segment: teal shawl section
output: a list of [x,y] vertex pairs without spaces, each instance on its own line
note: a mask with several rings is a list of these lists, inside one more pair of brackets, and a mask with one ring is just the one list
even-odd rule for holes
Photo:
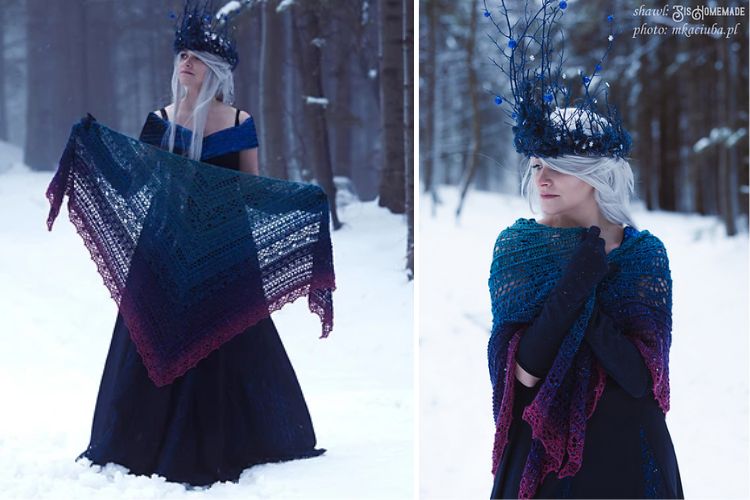
[[[586,421],[594,411],[607,377],[588,346],[582,340],[595,304],[611,317],[617,326],[639,349],[652,376],[654,397],[665,413],[669,407],[668,356],[671,340],[671,279],[666,251],[661,241],[647,231],[639,231],[629,226],[624,229],[624,241],[607,255],[607,261],[618,266],[618,271],[607,276],[589,296],[580,315],[565,337],[549,372],[543,380],[533,402],[524,410],[523,417],[532,427],[533,444],[522,482],[522,491],[531,496],[545,475],[554,471],[561,477],[574,474],[580,467],[585,437]],[[488,361],[493,390],[493,409],[496,425],[495,445],[493,449],[493,473],[505,447],[512,412],[515,353],[520,335],[539,313],[546,299],[558,282],[586,228],[558,228],[542,225],[533,220],[519,219],[501,233],[495,244],[489,282],[493,316],[493,325],[488,350]]]
[[327,336],[333,328],[332,292],[335,288],[327,197],[318,186],[261,177],[191,160],[115,132],[89,118],[74,126],[56,172],[46,192],[51,205],[47,223],[50,230],[67,196],[69,216],[81,236],[120,311],[152,381],[160,386],[170,383],[229,340],[297,298],[306,296],[310,310],[321,318],[323,336]]

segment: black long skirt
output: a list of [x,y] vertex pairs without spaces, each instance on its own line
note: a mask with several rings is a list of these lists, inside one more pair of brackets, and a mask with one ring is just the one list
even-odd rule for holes
[[[558,479],[553,471],[543,480],[536,493],[535,498],[684,498],[675,452],[665,421],[665,417],[651,391],[643,398],[633,398],[608,376],[606,385],[595,411],[587,424],[582,464],[575,476]],[[508,441],[496,473],[491,498],[518,498],[520,480],[531,445],[531,426],[521,418],[523,410],[533,400],[539,386],[528,388],[515,379],[516,396]]]
[[266,319],[233,338],[172,383],[163,387],[156,387],[149,377],[121,316],[118,314],[97,400],[89,447],[77,458],[86,457],[96,464],[116,463],[127,467],[131,473],[150,475],[155,473],[171,481],[202,487],[218,481],[236,481],[244,469],[256,464],[312,457],[322,454],[325,450],[315,448],[316,440],[308,409],[295,374],[272,321]]

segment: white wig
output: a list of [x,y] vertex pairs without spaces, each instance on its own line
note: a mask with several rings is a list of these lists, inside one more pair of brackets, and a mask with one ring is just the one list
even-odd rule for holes
[[[188,157],[195,160],[200,160],[202,151],[203,134],[211,102],[215,99],[231,105],[234,99],[234,81],[231,66],[222,58],[214,54],[202,51],[190,51],[208,66],[196,101],[194,110],[189,120],[191,130],[193,131],[190,144],[186,151]],[[179,75],[180,53],[175,56],[171,87],[174,106],[173,117],[178,116],[182,99],[187,95],[187,89],[179,83]],[[176,129],[174,120],[168,123],[168,128],[162,140],[162,145],[170,151],[174,152],[174,146]]]
[[[629,225],[637,229],[630,212],[630,197],[634,192],[634,177],[629,162],[619,157],[592,157],[572,155],[565,155],[555,158],[541,158],[550,168],[564,174],[572,175],[592,186],[595,190],[595,199],[603,216],[612,223]],[[539,200],[539,193],[535,182],[532,182],[532,160],[527,158],[525,172],[521,182],[521,193],[528,201],[531,211],[535,213],[534,206]],[[552,120],[558,122],[566,121],[570,125],[575,118],[580,119],[587,133],[597,133],[600,124],[590,122],[585,115],[572,108],[565,108],[552,114]],[[602,124],[607,120],[599,116]]]

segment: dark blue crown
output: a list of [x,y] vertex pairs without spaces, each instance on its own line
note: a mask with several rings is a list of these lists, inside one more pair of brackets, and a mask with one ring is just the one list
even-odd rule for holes
[[[552,41],[555,37],[564,38],[558,19],[568,7],[567,2],[555,0],[542,0],[542,6],[535,12],[528,12],[528,0],[516,23],[512,23],[504,0],[500,1],[501,22],[496,21],[485,0],[484,16],[490,19],[501,36],[490,38],[507,63],[499,64],[491,57],[492,61],[508,78],[513,99],[508,101],[501,93],[494,93],[495,104],[505,106],[506,113],[513,121],[514,143],[516,151],[527,156],[554,157],[565,155],[624,157],[628,155],[632,142],[631,136],[623,127],[619,113],[608,101],[607,82],[596,91],[590,88],[594,78],[601,72],[603,63],[612,46],[614,38],[614,19],[611,14],[605,19],[611,26],[606,49],[591,74],[580,73],[576,78],[570,78],[563,72],[564,54],[562,41],[559,48],[553,48]],[[571,80],[581,84],[581,94],[574,98]],[[603,100],[603,107],[599,106],[599,100]]]
[[239,59],[237,54],[235,41],[231,38],[229,23],[222,21],[217,21],[213,14],[212,2],[209,0],[200,5],[189,0],[185,4],[182,17],[177,24],[175,35],[174,48],[175,53],[185,50],[203,51],[215,54],[228,62],[232,70],[236,68]]

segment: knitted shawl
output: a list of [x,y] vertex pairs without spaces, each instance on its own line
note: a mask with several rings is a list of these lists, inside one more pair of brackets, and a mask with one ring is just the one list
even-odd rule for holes
[[264,178],[191,160],[117,133],[88,117],[75,125],[46,194],[51,206],[47,223],[49,231],[67,195],[69,216],[85,244],[121,314],[152,381],[158,386],[169,384],[230,339],[295,299],[307,295],[310,310],[321,318],[323,338],[331,331],[333,322],[332,292],[335,288],[326,194],[317,186]]
[[[590,348],[582,339],[595,303],[612,318],[615,324],[638,348],[651,374],[653,395],[664,413],[669,409],[668,361],[671,342],[671,279],[666,251],[661,241],[650,233],[627,226],[622,244],[607,255],[607,261],[619,265],[619,270],[605,278],[587,300],[579,317],[564,338],[550,371],[539,383],[540,387],[532,403],[523,410],[522,418],[532,428],[532,443],[522,475],[519,498],[531,498],[547,474],[555,471],[558,477],[573,476],[581,466],[587,421],[593,413],[606,383],[606,374]],[[492,471],[494,475],[507,443],[514,398],[515,357],[519,340],[525,329],[539,313],[546,298],[557,283],[581,238],[584,228],[556,228],[543,225],[533,220],[518,219],[514,224],[500,233],[495,245],[489,281],[493,315],[493,327],[488,349],[489,370],[493,389],[493,409],[496,426]]]

